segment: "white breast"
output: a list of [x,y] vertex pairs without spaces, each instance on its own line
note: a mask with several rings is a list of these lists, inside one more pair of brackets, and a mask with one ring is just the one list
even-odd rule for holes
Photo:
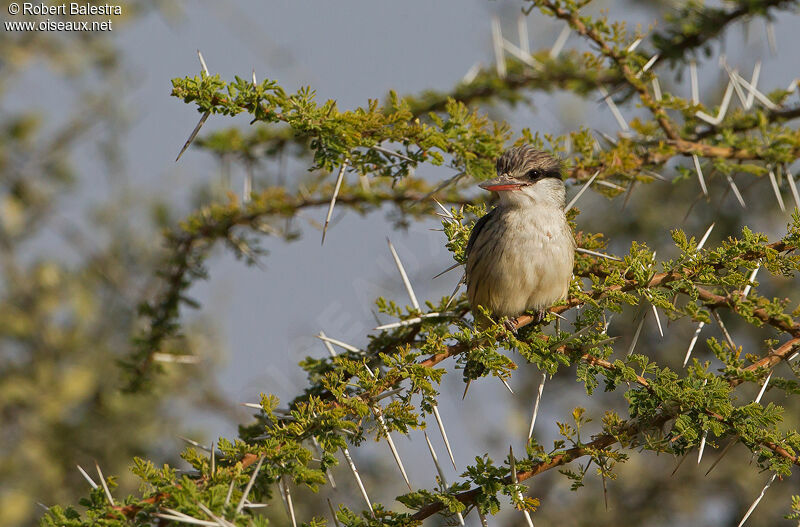
[[528,207],[504,207],[498,210],[496,219],[481,231],[468,258],[467,267],[468,295],[472,306],[481,305],[487,308],[497,317],[516,316],[526,311],[545,309],[567,294],[573,266],[574,239],[561,209],[554,207],[536,207],[535,211]]

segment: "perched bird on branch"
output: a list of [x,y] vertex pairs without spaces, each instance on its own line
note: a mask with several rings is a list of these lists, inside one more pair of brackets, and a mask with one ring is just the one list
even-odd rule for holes
[[565,187],[562,179],[560,161],[547,153],[527,145],[506,150],[496,161],[497,178],[479,184],[481,188],[498,193],[499,201],[496,207],[477,221],[470,236],[466,250],[466,276],[468,297],[478,324],[485,323],[477,313],[477,306],[484,306],[495,318],[510,317],[505,326],[515,332],[516,317],[527,311],[534,310],[539,321],[544,317],[545,309],[567,295],[573,269],[575,241],[565,215]]

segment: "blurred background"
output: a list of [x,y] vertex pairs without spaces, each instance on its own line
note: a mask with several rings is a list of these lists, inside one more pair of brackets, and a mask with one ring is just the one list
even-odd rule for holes
[[[318,331],[360,347],[374,327],[387,321],[374,316],[374,299],[380,295],[407,304],[406,293],[385,242],[392,239],[421,301],[449,295],[459,278],[457,271],[431,278],[453,263],[437,221],[404,222],[388,210],[363,216],[337,209],[324,246],[319,241],[326,208],[309,209],[285,226],[297,236],[290,242],[267,238],[261,266],[247,266],[219,248],[209,263],[210,279],[196,284],[189,292],[203,307],[183,313],[186,339],[174,344],[201,358],[198,364],[167,364],[167,374],[145,394],[122,394],[118,360],[125,357],[137,326],[136,305],[154,293],[161,232],[197,207],[230,191],[241,195],[245,169],[253,170],[255,190],[280,182],[296,188],[308,168],[296,160],[266,159],[251,166],[195,145],[175,163],[175,158],[200,117],[193,107],[169,96],[171,78],[199,74],[198,48],[213,74],[274,79],[289,92],[310,85],[320,100],[335,99],[341,109],[351,109],[395,91],[402,95],[451,90],[473,66],[494,64],[490,22],[497,15],[506,39],[517,40],[519,1],[281,2],[198,0],[190,2],[127,2],[108,33],[4,32],[0,38],[0,273],[0,525],[34,525],[43,505],[74,502],[87,486],[75,465],[93,470],[95,460],[128,491],[138,484],[127,469],[133,455],[177,464],[183,436],[206,444],[219,437],[233,437],[251,415],[240,403],[258,401],[262,391],[290,401],[307,383],[297,363],[305,357],[325,355]],[[750,453],[738,445],[709,476],[703,476],[717,455],[711,446],[699,468],[692,455],[672,477],[677,460],[664,456],[636,456],[619,467],[619,479],[607,482],[607,507],[599,477],[587,477],[587,488],[570,493],[568,479],[552,471],[531,481],[531,495],[542,499],[536,525],[734,525],[768,479],[749,467]],[[674,253],[669,230],[680,227],[698,238],[715,221],[710,246],[748,226],[775,239],[784,233],[789,213],[780,213],[767,180],[744,177],[738,181],[748,208],[742,209],[721,176],[709,181],[711,200],[701,200],[697,181],[671,182],[678,174],[674,167],[663,174],[667,181],[638,186],[623,210],[623,195],[612,200],[590,192],[581,197],[578,228],[607,234],[610,252],[626,252],[632,240],[645,242],[664,259]],[[485,451],[497,459],[506,455],[509,443],[522,450],[540,373],[523,364],[510,383],[515,396],[490,377],[474,383],[464,401],[460,374],[445,376],[440,406],[460,470]],[[711,108],[718,104],[729,77],[719,66],[720,53],[748,79],[757,60],[762,62],[760,87],[767,92],[788,86],[800,70],[797,14],[783,13],[773,21],[774,50],[763,19],[737,23],[698,58],[701,100]],[[481,110],[519,130],[558,134],[586,126],[614,137],[619,126],[600,97],[584,99],[564,92],[529,92],[530,104],[486,106]],[[572,372],[561,372],[546,388],[535,434],[545,446],[557,437],[556,420],[565,420],[575,406],[583,406],[597,422],[605,408],[627,408],[620,392],[588,398]],[[374,500],[402,509],[394,499],[404,485],[386,446],[380,442],[353,453]],[[670,323],[663,339],[650,312],[637,348],[677,370],[696,326],[688,320]],[[679,5],[676,1],[595,1],[589,9],[646,29]],[[436,484],[424,440],[417,432],[396,440],[415,488]],[[789,510],[789,496],[800,479],[773,484],[749,525],[777,525]],[[550,48],[564,26],[533,12],[526,20],[531,49]],[[609,330],[623,354],[638,323],[635,310],[614,317]],[[360,500],[346,468],[339,467],[332,499],[358,507]],[[689,96],[688,76],[665,65],[659,70],[662,90]],[[326,513],[324,498],[302,493],[296,497],[299,520]],[[233,127],[247,132],[249,119],[211,116],[198,137]],[[787,298],[797,293],[797,283],[760,276],[764,292]],[[730,320],[734,341],[757,352],[768,332],[743,332]],[[453,175],[445,167],[424,166],[417,172],[436,181]],[[492,522],[514,526],[524,519],[508,510]],[[268,512],[278,525],[289,522],[278,503]],[[798,426],[797,404],[787,410],[787,426]],[[764,400],[787,405],[783,393],[767,393]],[[641,109],[624,104],[622,111],[630,121]],[[587,49],[573,34],[565,47]],[[721,336],[710,325],[702,336]],[[443,457],[440,437],[430,434]],[[451,482],[459,472],[445,466]],[[3,0],[2,20],[11,19]]]

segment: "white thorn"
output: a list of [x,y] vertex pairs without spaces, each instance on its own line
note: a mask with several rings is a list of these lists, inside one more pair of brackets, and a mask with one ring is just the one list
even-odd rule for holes
[[601,135],[602,138],[614,146],[618,146],[618,141],[611,136],[603,132],[598,130],[597,132]]
[[586,190],[593,182],[599,174],[601,170],[597,170],[585,184],[581,188],[575,196],[570,201],[565,208],[565,212],[569,211]]
[[210,115],[211,111],[206,111],[201,117],[198,123],[193,130],[175,160],[177,162],[188,148],[191,144],[198,134],[203,125],[206,121]]
[[203,56],[200,50],[198,48],[197,53],[202,68],[204,73],[208,76],[210,75],[209,70],[207,66]]
[[760,401],[764,394],[771,379],[773,371],[770,371],[761,388],[757,396],[754,401],[756,403],[760,403]]
[[96,469],[102,486],[105,494],[108,501],[111,506],[115,506],[115,503],[106,482],[102,472],[97,462],[95,462]]
[[178,355],[171,353],[156,352],[151,355],[153,360],[166,363],[189,364],[196,364],[200,362],[200,357],[186,354],[178,354]]
[[[723,121],[728,109],[733,92],[733,83],[729,81],[725,91],[723,97],[717,116],[713,117],[701,111],[696,112],[696,116],[713,125],[717,125]],[[739,78],[739,79],[741,83],[741,78]]]
[[614,315],[610,315],[606,321],[605,316],[605,312],[603,313],[604,321],[604,325],[602,333],[607,335],[608,327],[609,329],[612,319],[613,321]]
[[404,388],[397,388],[395,389],[382,392],[374,398],[376,401],[381,400],[387,397],[392,397],[398,394],[404,390]]
[[766,32],[768,44],[772,56],[777,56],[777,45],[775,35],[774,27],[774,23],[770,20],[765,21],[766,28]]
[[660,55],[658,54],[654,54],[648,61],[645,65],[642,70],[642,72],[647,72],[655,63],[658,59]]
[[698,243],[697,248],[696,250],[699,251],[703,248],[715,225],[715,222],[712,222],[712,223],[705,232],[701,239]]
[[435,279],[458,267],[463,265],[463,264],[456,262],[456,263],[450,266],[444,270],[432,277],[432,279]]
[[[392,454],[404,480],[410,491],[413,491],[412,487],[401,459],[397,450],[379,406],[377,404],[373,406],[373,411],[385,435]],[[374,379],[374,374],[368,369],[368,370]]]
[[660,84],[657,77],[652,78],[653,93],[654,91],[654,97],[656,101],[661,101],[662,99],[662,94]]
[[537,394],[534,405],[528,436],[528,440],[531,439],[534,428],[535,423],[539,410],[541,400],[546,379],[547,374],[543,371],[541,380],[537,390]]
[[595,184],[599,185],[614,189],[614,190],[621,191],[627,190],[623,187],[619,185],[603,180],[600,180]]
[[708,433],[707,429],[706,431],[704,431],[702,436],[700,446],[699,445],[697,464],[701,463],[706,443]]
[[738,81],[738,71],[732,70],[726,65],[728,64],[723,63],[723,66],[726,71],[733,86],[735,92],[742,106],[745,107],[746,103],[746,97],[744,94]]
[[518,34],[520,43],[519,47],[522,52],[527,55],[531,56],[527,24],[527,20],[525,16],[521,13],[520,13],[517,20],[518,30]]
[[216,469],[215,447],[214,442],[211,443],[210,464],[210,477],[213,479],[215,475]]
[[732,350],[736,350],[736,346],[732,338],[722,320],[719,314],[714,310],[711,311],[712,316],[715,320],[719,326],[728,344]]
[[291,520],[293,527],[297,527],[297,524],[292,500],[289,488],[284,482],[282,477],[278,481],[279,489],[281,493],[287,513]]
[[[321,447],[316,437],[312,435],[311,437],[312,443],[319,457],[321,458],[323,454]],[[331,471],[327,469],[325,472],[326,476],[330,483],[332,488],[335,489],[337,488],[335,480]]]
[[[708,430],[705,430],[701,439],[701,442],[699,447],[697,464],[700,464],[702,459],[707,438],[708,434]],[[703,386],[706,386],[707,382],[707,379],[704,379]]]
[[663,332],[663,328],[661,323],[657,308],[654,304],[651,304],[655,317],[660,335],[663,339],[664,334]]
[[198,525],[213,527],[217,527],[219,524],[215,522],[204,520],[197,519],[190,516],[184,515],[179,516],[175,515],[160,513],[154,513],[154,517],[155,516],[162,519],[191,524]]
[[233,488],[235,482],[235,478],[232,478],[230,482],[226,497],[224,504],[225,508],[229,505],[232,494]]
[[698,339],[700,333],[705,324],[702,320],[698,325],[698,326],[691,340],[684,359],[683,367],[685,367],[691,355],[693,349]]
[[513,43],[504,38],[503,37],[502,42],[503,49],[509,52],[520,60],[524,62],[530,66],[538,70],[542,70],[542,64],[533,58],[529,53],[527,54],[525,53]]
[[335,186],[326,217],[323,228],[322,238],[322,242],[324,245],[324,242],[328,226],[333,213],[334,207],[345,173],[349,161],[346,158],[342,164],[336,180]]
[[387,148],[385,148],[379,145],[376,145],[369,147],[369,148],[390,156],[396,157],[407,161],[414,162],[413,159],[405,155]]
[[451,211],[447,209],[444,205],[435,198],[432,198],[433,200],[436,204],[442,211],[444,215],[444,217],[451,219],[455,219],[453,216]]
[[577,247],[574,249],[578,252],[595,256],[601,258],[608,259],[614,261],[621,261],[621,259],[615,256],[609,255],[602,253],[583,248]]
[[513,390],[510,386],[506,380],[501,377],[500,379],[503,384],[507,390],[508,390],[511,395],[515,395]]
[[258,84],[255,69],[253,69],[252,72],[252,82],[254,89]]
[[737,185],[735,183],[731,175],[726,173],[726,178],[737,200],[742,208],[746,208],[746,205]]
[[326,334],[321,330],[317,337],[322,340],[324,345],[328,351],[331,357],[335,357],[337,354],[333,347],[332,343],[327,340],[328,338]]
[[695,105],[699,104],[699,89],[697,71],[697,64],[695,60],[690,60],[690,72],[691,92],[692,104]]
[[759,263],[755,269],[751,273],[748,279],[748,283],[743,290],[743,297],[746,298],[749,294],[754,283],[761,264]]
[[632,53],[639,45],[643,40],[643,39],[644,38],[640,37],[636,39],[628,46],[627,51],[628,53]]
[[447,481],[443,471],[438,461],[438,458],[435,452],[428,436],[427,432],[423,432],[426,440],[427,445],[433,461],[441,482],[441,484],[445,489],[447,486]]
[[640,309],[641,317],[639,323],[635,332],[630,346],[627,355],[628,356],[632,355],[641,333],[646,316],[646,310]]
[[235,510],[236,514],[239,514],[243,508],[246,499],[254,483],[258,473],[260,470],[263,462],[266,456],[261,456],[254,470],[252,475],[245,488],[241,498]]
[[780,208],[782,212],[785,212],[785,205],[779,188],[777,182],[776,177],[773,170],[769,170],[769,176],[770,182],[774,192]]
[[[426,432],[423,432],[426,440],[427,445],[436,469],[440,479],[442,491],[443,490],[447,489],[449,485],[448,486],[447,480],[441,466],[438,461],[438,458],[435,452],[428,436]],[[465,523],[462,514],[459,512],[457,515],[460,525],[465,525]]]
[[331,338],[326,336],[321,332],[317,337],[324,342],[328,342],[335,345],[352,352],[359,353],[362,351],[356,347],[339,340]]
[[[753,72],[750,83],[754,88],[756,87],[759,79],[761,66],[761,61],[757,60],[754,66]],[[752,106],[754,101],[754,92],[749,90],[745,103],[745,110],[749,110]]]
[[330,498],[327,498],[328,505],[333,518],[334,519],[335,527],[341,527],[331,501]]
[[452,314],[452,312],[446,313],[432,312],[415,317],[405,320],[393,323],[382,325],[373,329],[378,331],[398,328],[413,325],[420,323],[423,319],[443,316],[448,314]]
[[480,62],[476,62],[466,73],[462,79],[462,84],[471,84],[477,76],[480,71],[481,66]]
[[413,306],[418,311],[420,311],[420,306],[417,299],[405,270],[395,249],[390,240],[387,237],[387,241],[394,260],[402,279]]
[[243,186],[243,194],[242,199],[245,204],[250,202],[252,192],[253,182],[253,175],[252,170],[248,169],[245,174]]
[[[514,459],[513,454],[513,448],[510,447],[509,454],[509,461],[511,468],[512,476],[512,480],[514,484],[518,483],[517,473]],[[529,527],[534,527],[532,520],[528,511],[523,509],[523,514]],[[518,490],[516,493],[517,498],[521,500],[523,499],[522,493]]]
[[719,111],[717,114],[717,124],[721,123],[725,116],[728,112],[728,107],[731,103],[731,98],[733,95],[733,83],[729,81],[727,89],[725,87],[725,92],[722,96],[722,102],[719,106]]
[[734,75],[736,75],[738,82],[748,89],[753,96],[757,99],[766,107],[771,110],[777,110],[780,108],[762,93],[756,89],[753,85],[745,80],[737,73],[734,72]]
[[358,486],[362,496],[368,507],[372,515],[374,516],[374,511],[371,503],[359,474],[347,448],[342,447],[342,452],[345,457],[350,469],[353,474]]
[[196,441],[193,440],[182,436],[176,436],[180,439],[189,444],[207,452],[211,452],[211,448],[205,446]]
[[491,26],[493,46],[496,64],[496,69],[498,77],[505,78],[506,72],[506,67],[503,49],[503,41],[499,19],[496,17],[492,17]]
[[99,487],[98,486],[92,479],[88,474],[80,465],[76,465],[78,469],[81,474],[88,482],[93,489],[97,489]]
[[461,278],[457,283],[455,287],[444,308],[444,309],[448,309],[453,300],[454,300],[457,293],[461,286],[464,282],[465,278],[465,273],[464,275],[463,273]]
[[438,405],[432,405],[433,413],[438,425],[439,430],[444,442],[450,459],[454,469],[457,470],[456,465],[451,447],[447,437],[446,431],[444,426],[438,409]]
[[692,154],[692,157],[697,175],[699,180],[702,191],[705,196],[708,196],[708,192],[706,184],[698,156],[696,154]]
[[777,475],[774,472],[763,488],[760,494],[749,508],[737,527],[742,527],[746,521],[755,509],[763,497],[766,491],[774,481]]
[[204,513],[214,520],[214,524],[220,527],[237,527],[232,524],[223,518],[217,516],[206,506],[202,503],[197,502],[197,505]]
[[788,166],[784,166],[784,171],[787,176],[790,185],[790,189],[797,209],[800,210],[800,195],[798,194],[798,190],[796,185],[795,180]]
[[731,447],[735,444],[737,444],[737,438],[735,437],[728,442],[728,443],[723,449],[715,460],[706,472],[705,475],[706,477],[713,470],[722,459]]
[[613,115],[617,121],[620,127],[624,131],[628,131],[629,127],[627,123],[614,102],[610,96],[608,92],[603,86],[599,86],[598,89],[603,97],[603,98],[610,109]]
[[720,120],[716,118],[712,117],[706,113],[702,111],[697,111],[695,115],[699,118],[709,123],[710,124],[715,125],[719,124]]
[[560,53],[568,39],[571,33],[571,29],[569,25],[565,24],[558,36],[549,52],[549,57],[554,60]]

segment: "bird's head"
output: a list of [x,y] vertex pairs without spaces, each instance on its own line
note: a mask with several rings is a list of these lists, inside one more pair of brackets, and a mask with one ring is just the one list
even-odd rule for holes
[[529,145],[524,145],[506,150],[497,160],[496,167],[498,177],[484,182],[479,185],[483,189],[499,193],[500,205],[521,206],[557,206],[563,208],[565,201],[565,188],[562,178],[560,161],[556,158],[545,152],[536,149]]

